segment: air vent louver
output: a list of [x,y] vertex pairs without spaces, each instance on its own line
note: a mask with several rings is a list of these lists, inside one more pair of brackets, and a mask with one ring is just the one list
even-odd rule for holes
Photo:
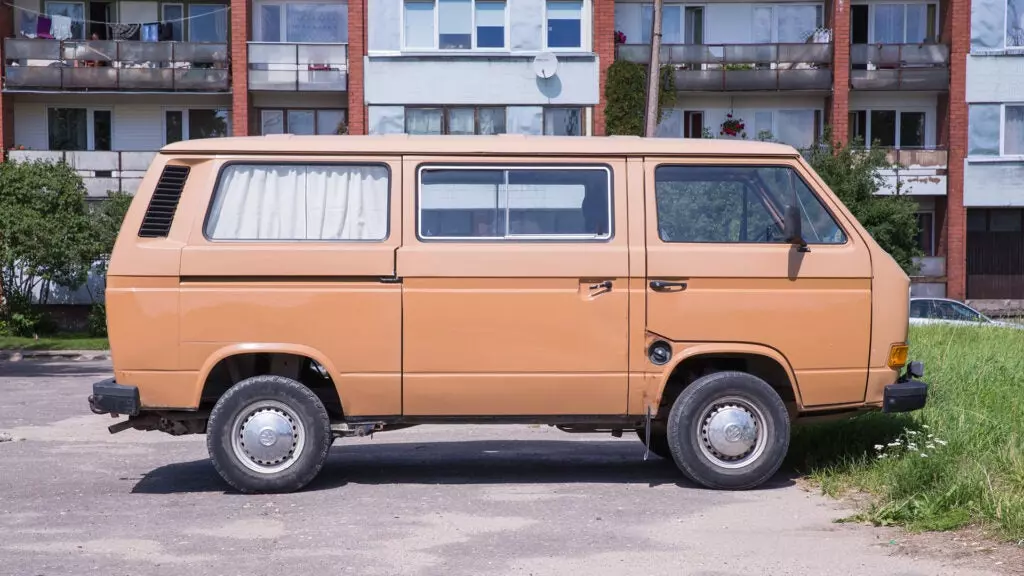
[[178,205],[183,188],[190,170],[190,167],[169,165],[164,168],[143,219],[138,235],[145,238],[167,237]]

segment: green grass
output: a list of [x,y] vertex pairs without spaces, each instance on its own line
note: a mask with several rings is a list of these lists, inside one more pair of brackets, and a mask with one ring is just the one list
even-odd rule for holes
[[871,494],[861,513],[853,518],[884,525],[901,525],[913,530],[944,530],[979,524],[1014,542],[1024,539],[1024,330],[941,326],[911,328],[911,358],[925,361],[925,380],[931,384],[926,409],[907,415],[867,414],[856,419],[795,428],[788,461],[798,470],[817,482],[825,493],[836,496],[859,490]]
[[59,335],[52,337],[42,337],[38,339],[6,336],[0,336],[0,350],[33,350],[37,351],[46,350],[109,350],[109,344],[107,338],[95,338],[78,335],[71,334],[67,335]]

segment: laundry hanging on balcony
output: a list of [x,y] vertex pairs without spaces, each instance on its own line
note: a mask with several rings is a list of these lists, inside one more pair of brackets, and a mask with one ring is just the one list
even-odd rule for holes
[[72,19],[69,17],[61,15],[52,15],[51,19],[50,36],[55,39],[60,40],[65,40],[72,37]]
[[114,23],[112,24],[108,24],[108,33],[111,40],[138,40],[141,26],[138,24],[130,24]]
[[102,25],[107,27],[111,40],[138,40],[144,26],[153,26],[153,41],[172,40],[174,24],[180,25],[191,20],[208,17],[231,10],[231,6],[224,6],[219,9],[172,19],[167,19],[157,22],[122,22],[114,23],[74,16],[50,14],[18,6],[8,1],[0,1],[1,6],[10,8],[20,14],[18,31],[23,37],[34,38],[49,38],[63,40],[72,38],[75,34],[75,25],[82,24]]

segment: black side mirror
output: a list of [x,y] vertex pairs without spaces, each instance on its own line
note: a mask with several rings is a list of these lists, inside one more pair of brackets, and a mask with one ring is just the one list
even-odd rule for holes
[[792,244],[798,245],[803,252],[809,251],[807,244],[802,235],[802,222],[800,209],[797,206],[791,205],[786,207],[784,217],[784,226],[785,240]]

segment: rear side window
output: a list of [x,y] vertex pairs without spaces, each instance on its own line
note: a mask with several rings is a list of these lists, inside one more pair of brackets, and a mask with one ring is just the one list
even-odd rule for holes
[[205,235],[211,240],[260,240],[271,241],[326,240],[373,241],[386,239],[388,232],[389,172],[385,166],[377,165],[319,164],[230,164],[222,170],[205,227]]
[[928,302],[919,300],[911,302],[910,309],[910,317],[915,318],[929,318],[929,309]]
[[800,207],[804,239],[810,244],[843,244],[846,240],[845,234],[818,198],[791,167],[664,165],[657,168],[655,174],[655,189],[659,236],[664,242],[701,243],[785,243],[782,219],[788,205]]
[[602,166],[587,167],[423,167],[419,172],[419,237],[426,239],[487,239],[491,240],[566,239],[597,240],[610,238],[612,232],[610,169]]

